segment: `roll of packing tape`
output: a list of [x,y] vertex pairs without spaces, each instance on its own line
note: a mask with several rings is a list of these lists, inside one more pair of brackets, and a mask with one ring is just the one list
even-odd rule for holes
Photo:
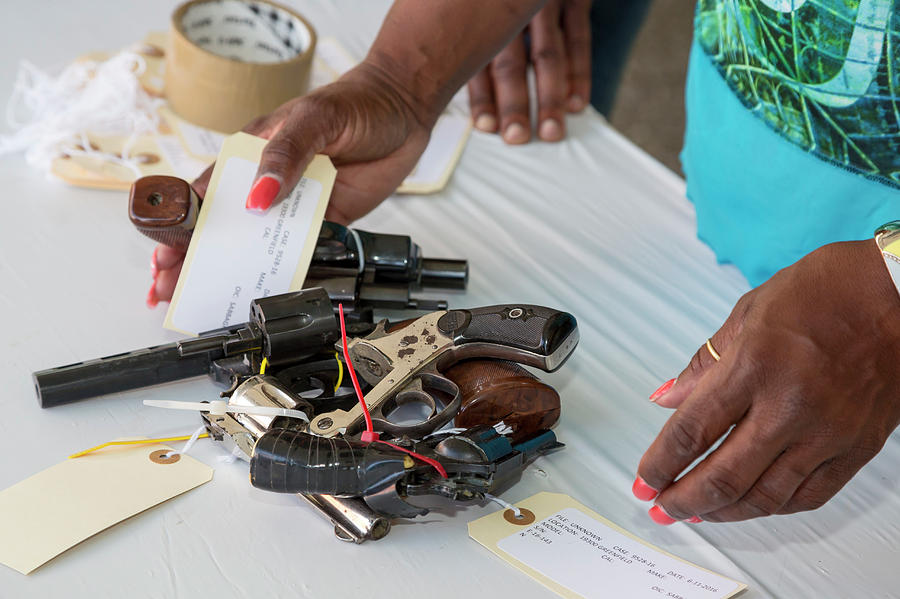
[[226,133],[237,131],[255,117],[268,113],[284,102],[305,92],[308,88],[316,39],[315,31],[303,17],[289,9],[273,3],[259,0],[193,0],[180,6],[172,16],[170,42],[165,71],[165,89],[170,106],[180,116],[191,123]]

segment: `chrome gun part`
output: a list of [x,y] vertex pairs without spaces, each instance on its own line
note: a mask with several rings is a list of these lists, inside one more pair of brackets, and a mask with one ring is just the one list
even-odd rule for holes
[[[378,540],[387,535],[390,529],[390,519],[378,514],[360,498],[341,498],[323,494],[311,494],[297,493],[299,497],[303,498],[334,526],[335,535],[340,540],[358,544],[368,540]],[[268,431],[278,417],[246,414],[230,414],[217,415],[204,412],[202,416],[212,437],[221,443],[233,455],[247,462],[251,462],[258,439]],[[246,380],[233,391],[228,403],[235,406],[269,406],[312,411],[312,406],[300,397],[292,393],[274,377],[267,375],[256,375]]]
[[385,537],[389,533],[391,525],[390,519],[375,512],[363,499],[354,497],[337,497],[321,494],[308,494],[298,493],[303,498],[327,518],[334,526],[334,533],[338,540],[360,544],[368,540],[378,540]]
[[[303,411],[308,415],[314,413],[312,404],[293,393],[275,377],[270,375],[255,375],[247,379],[236,388],[229,399],[228,404],[235,406],[264,406],[279,407]],[[234,415],[238,421],[251,427],[260,429],[264,431],[270,429],[277,416],[267,416],[243,414]]]

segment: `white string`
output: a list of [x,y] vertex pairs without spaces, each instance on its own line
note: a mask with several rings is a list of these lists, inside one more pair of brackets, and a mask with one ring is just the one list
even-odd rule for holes
[[522,516],[520,509],[511,503],[504,500],[499,497],[485,493],[484,496],[485,498],[498,504],[502,506],[507,509],[512,510],[516,518],[521,518]]
[[351,235],[354,239],[358,254],[359,258],[359,266],[358,264],[359,273],[363,273],[365,269],[365,262],[366,258],[364,254],[363,246],[358,232],[354,229],[350,228],[349,231]]
[[241,456],[245,455],[243,451],[239,447],[235,445],[229,455],[221,455],[217,457],[217,460],[224,463],[233,463],[239,459],[243,459]]
[[[113,162],[130,169],[140,177],[139,163],[131,154],[131,149],[140,136],[156,132],[159,124],[158,108],[164,100],[148,95],[138,79],[147,67],[144,59],[138,54],[125,51],[117,54],[105,61],[76,61],[55,77],[22,60],[6,111],[6,121],[15,133],[0,136],[0,154],[24,151],[27,163],[48,172],[54,159],[63,155],[80,155]],[[99,151],[92,148],[88,134],[103,136],[126,136],[121,155]]]
[[178,455],[186,455],[188,453],[199,438],[206,430],[206,426],[200,426],[192,435],[181,450],[176,450],[169,452],[163,457],[168,458]]

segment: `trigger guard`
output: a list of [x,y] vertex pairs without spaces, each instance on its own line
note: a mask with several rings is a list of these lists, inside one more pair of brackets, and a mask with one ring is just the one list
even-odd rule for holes
[[[420,403],[430,407],[431,413],[428,417],[429,419],[434,416],[437,411],[437,403],[432,395],[422,389],[405,389],[397,393],[392,401],[393,407],[398,407],[410,403]],[[379,411],[383,417],[384,403]]]
[[[389,433],[398,437],[405,435],[414,439],[420,439],[445,425],[455,417],[461,406],[461,396],[458,386],[450,380],[442,376],[429,373],[421,373],[414,378],[421,380],[423,391],[416,390],[402,391],[395,396],[394,400],[395,405],[400,405],[407,402],[395,403],[404,394],[417,394],[422,393],[428,397],[427,405],[432,405],[432,415],[424,421],[411,424],[398,424],[390,422],[379,409],[378,417],[372,416],[373,428],[379,432]],[[437,411],[437,403],[433,396],[424,391],[425,388],[432,388],[446,393],[453,397],[442,410]]]

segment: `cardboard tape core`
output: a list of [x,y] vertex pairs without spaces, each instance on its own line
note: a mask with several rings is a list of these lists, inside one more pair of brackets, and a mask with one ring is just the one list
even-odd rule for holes
[[287,8],[263,0],[193,0],[180,6],[172,16],[170,43],[165,72],[165,89],[170,106],[180,116],[191,123],[219,131],[230,133],[238,130],[254,118],[270,112],[286,101],[305,93],[308,88],[316,37],[314,29],[303,17]]

